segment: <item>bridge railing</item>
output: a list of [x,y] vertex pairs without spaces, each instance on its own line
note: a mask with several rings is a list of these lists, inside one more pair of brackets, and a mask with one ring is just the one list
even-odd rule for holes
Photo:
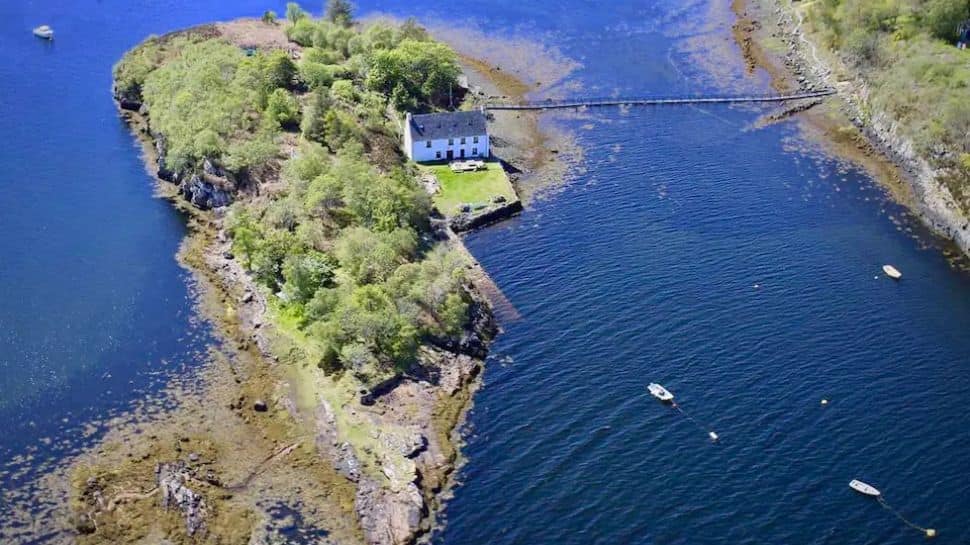
[[818,97],[832,95],[835,91],[831,89],[814,90],[788,94],[769,93],[759,94],[731,95],[660,95],[593,97],[579,97],[564,99],[548,99],[537,101],[529,101],[516,103],[510,102],[493,102],[486,104],[486,108],[495,109],[537,109],[560,108],[606,105],[622,105],[680,103],[703,103],[720,102],[729,103],[779,101]]

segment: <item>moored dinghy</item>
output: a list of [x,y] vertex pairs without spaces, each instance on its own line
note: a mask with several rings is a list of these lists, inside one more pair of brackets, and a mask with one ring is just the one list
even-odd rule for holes
[[869,496],[875,497],[879,497],[881,494],[879,490],[872,486],[859,480],[853,479],[849,484],[850,488],[862,494]]
[[891,278],[895,280],[900,280],[903,274],[897,269],[891,265],[883,265],[883,270],[886,275]]
[[52,40],[54,36],[54,32],[52,28],[48,25],[41,25],[41,26],[34,28],[32,32],[36,36],[43,39]]
[[650,383],[648,386],[649,393],[658,399],[664,402],[671,402],[675,396],[671,393],[665,388],[663,386],[656,383]]

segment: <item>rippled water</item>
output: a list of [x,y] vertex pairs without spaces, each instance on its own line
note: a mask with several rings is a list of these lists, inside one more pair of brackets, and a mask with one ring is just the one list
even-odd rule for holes
[[[847,481],[857,477],[880,487],[890,504],[924,525],[939,529],[941,543],[970,541],[970,437],[966,407],[970,402],[970,279],[949,267],[942,257],[893,223],[904,216],[864,174],[816,154],[800,152],[797,130],[790,124],[747,130],[763,110],[716,108],[652,108],[591,112],[591,119],[561,121],[578,133],[589,163],[564,192],[539,203],[517,220],[469,237],[469,246],[523,315],[498,340],[472,415],[461,486],[447,510],[447,527],[436,540],[443,544],[510,543],[909,543],[924,539],[874,503],[848,490]],[[571,2],[567,20],[557,19],[556,34],[565,55],[587,59],[577,78],[587,84],[664,93],[685,85],[679,74],[693,72],[686,31],[708,6],[678,10],[666,1],[642,11],[641,31],[617,32],[627,14]],[[688,413],[721,435],[717,445],[683,416],[647,397],[644,386],[653,380],[668,386]],[[898,284],[879,273],[883,263],[895,263],[906,275]],[[724,69],[738,75],[743,68],[736,51]],[[711,44],[727,38],[727,27],[709,31]],[[718,90],[717,79],[695,84]]]
[[[970,541],[970,440],[966,407],[970,401],[970,280],[892,221],[904,216],[864,174],[802,149],[792,124],[747,130],[762,110],[713,107],[609,110],[553,121],[576,132],[589,163],[559,193],[536,203],[518,219],[468,237],[469,245],[523,315],[499,339],[472,414],[461,487],[447,509],[447,527],[434,538],[442,544],[516,543],[909,543],[921,539],[874,503],[851,493],[845,485],[855,476],[879,486],[893,505],[922,524],[939,528],[941,544]],[[193,325],[186,278],[172,258],[185,228],[168,204],[151,198],[151,184],[109,99],[110,65],[143,36],[215,19],[259,14],[274,3],[89,0],[0,6],[0,41],[8,61],[0,65],[0,205],[0,288],[5,296],[0,311],[0,486],[18,486],[78,449],[87,423],[156,391],[172,373],[194,366],[208,337],[203,325]],[[478,12],[449,13],[440,3],[359,1],[360,9],[451,18],[541,41],[584,63],[573,79],[589,94],[723,90],[742,81],[742,63],[723,24],[724,2],[565,2],[546,4],[491,0]],[[716,446],[688,420],[644,395],[651,380],[669,386],[687,412],[721,434]],[[53,48],[32,39],[29,28],[47,22],[59,32]],[[906,275],[898,285],[881,277],[878,268],[891,261]]]

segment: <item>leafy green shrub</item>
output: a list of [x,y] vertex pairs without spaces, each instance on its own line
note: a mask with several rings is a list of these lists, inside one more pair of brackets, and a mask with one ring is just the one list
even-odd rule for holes
[[344,79],[340,79],[333,82],[331,86],[330,96],[335,100],[342,101],[347,104],[351,105],[356,102],[358,98],[357,93],[352,81]]
[[336,263],[332,257],[321,252],[311,250],[306,253],[292,255],[287,258],[283,268],[283,275],[285,282],[286,290],[289,300],[304,304],[313,297],[319,289],[330,285],[333,280]]
[[335,79],[332,66],[306,60],[302,60],[299,66],[300,79],[312,90],[326,88],[330,86]]
[[957,28],[959,24],[970,18],[970,3],[965,0],[928,0],[923,9],[925,13],[924,20],[929,31],[937,38],[951,42],[957,38]]
[[437,42],[422,42],[411,40],[405,40],[395,49],[379,51],[373,56],[367,80],[367,87],[391,97],[393,105],[400,110],[410,111],[424,105],[445,105],[450,92],[457,84],[457,78],[461,71],[455,53],[448,47]]
[[287,28],[285,32],[288,39],[302,46],[307,47],[312,46],[314,35],[317,29],[316,25],[309,18],[303,17],[293,22],[293,25]]
[[266,118],[271,119],[283,128],[289,128],[297,125],[300,119],[299,103],[290,93],[283,89],[276,89],[268,96],[265,114]]
[[155,37],[151,37],[127,53],[113,68],[113,74],[118,94],[140,101],[142,87],[148,75],[158,67],[164,56],[159,40]]
[[294,24],[302,20],[309,19],[308,14],[302,9],[298,3],[294,2],[287,2],[286,7],[285,16],[288,21]]

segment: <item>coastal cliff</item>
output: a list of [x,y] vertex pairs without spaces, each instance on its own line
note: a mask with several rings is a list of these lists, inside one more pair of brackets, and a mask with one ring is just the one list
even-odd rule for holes
[[[206,316],[218,326],[226,345],[221,351],[227,364],[208,369],[201,407],[152,423],[150,435],[125,436],[79,462],[74,471],[73,521],[81,543],[110,543],[162,537],[170,542],[276,542],[274,509],[294,509],[305,525],[339,543],[407,544],[431,529],[458,459],[458,427],[471,401],[496,324],[489,303],[478,294],[461,242],[429,226],[427,200],[399,153],[388,112],[407,107],[436,107],[435,86],[390,81],[393,96],[357,70],[378,71],[375,59],[409,62],[408,53],[434,48],[445,85],[458,63],[448,64],[447,49],[413,23],[357,25],[346,19],[316,21],[300,11],[283,24],[271,17],[204,26],[151,39],[129,53],[116,70],[115,97],[124,118],[143,142],[146,160],[166,195],[190,214],[193,231],[181,258],[198,276]],[[186,119],[187,111],[208,116],[215,107],[226,111],[204,120]]]
[[[966,193],[970,181],[960,156],[968,156],[958,143],[932,137],[915,123],[894,113],[884,96],[876,96],[873,85],[884,85],[878,70],[887,73],[892,67],[876,68],[865,74],[846,59],[848,54],[823,45],[822,30],[813,27],[806,14],[813,6],[773,0],[734,1],[734,7],[738,20],[735,26],[735,35],[750,65],[765,67],[773,77],[773,85],[783,89],[799,86],[823,86],[835,88],[844,110],[838,117],[851,124],[864,138],[874,154],[881,155],[898,167],[892,177],[898,177],[905,191],[896,193],[896,198],[909,207],[932,231],[954,243],[963,253],[970,254],[970,205]],[[833,139],[844,139],[849,127],[840,126],[828,131]],[[869,36],[870,54],[877,46],[878,30],[871,30]],[[941,45],[943,52],[948,47],[957,55],[966,54],[949,45]],[[913,96],[902,100],[923,100],[928,97]],[[824,120],[821,125],[832,125],[832,120]],[[956,88],[956,96],[967,93]]]

